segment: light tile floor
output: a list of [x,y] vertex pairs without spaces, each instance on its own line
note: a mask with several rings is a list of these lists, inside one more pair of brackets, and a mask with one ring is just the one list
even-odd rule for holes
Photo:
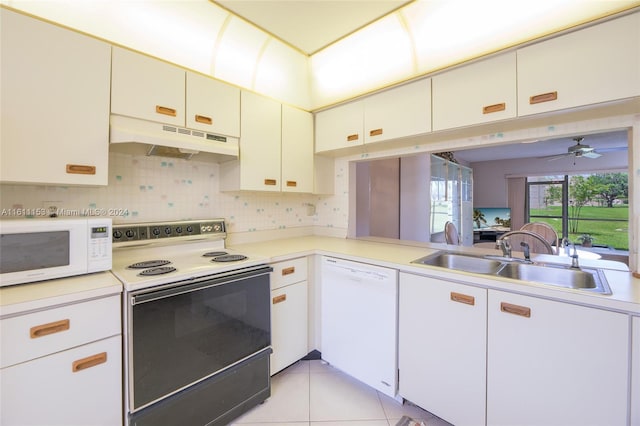
[[272,426],[276,425],[293,426],[395,426],[404,415],[423,422],[428,426],[450,426],[448,423],[428,412],[408,403],[402,404],[319,360],[300,361],[272,377],[272,394],[269,399],[235,421],[233,426]]

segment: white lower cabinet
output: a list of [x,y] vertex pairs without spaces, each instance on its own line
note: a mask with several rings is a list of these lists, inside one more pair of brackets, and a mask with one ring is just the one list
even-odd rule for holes
[[81,425],[85,426],[94,425],[110,426],[122,424],[122,409],[121,336],[116,336],[74,348],[0,370],[0,381],[2,388],[2,411],[0,423],[5,426],[18,425],[42,425],[55,426]]
[[271,318],[271,341],[273,351],[270,361],[270,371],[273,375],[304,357],[308,354],[308,302],[307,259],[303,257],[277,263],[272,265],[274,269],[271,276],[271,295],[272,299]]
[[493,290],[489,290],[488,308],[487,425],[627,425],[629,347],[629,317],[623,314]]
[[631,424],[633,426],[640,426],[640,317],[632,317],[632,336],[631,345],[632,343],[631,354],[632,359],[631,368],[631,392],[630,396]]
[[457,426],[485,424],[486,366],[486,336],[487,290],[434,278],[400,272],[399,287],[399,392],[401,396]]
[[7,426],[45,425],[49,426],[88,425],[112,426],[122,424],[123,419],[122,400],[122,364],[120,306],[120,294],[102,298],[4,318],[0,322],[2,334],[0,381],[0,424]]

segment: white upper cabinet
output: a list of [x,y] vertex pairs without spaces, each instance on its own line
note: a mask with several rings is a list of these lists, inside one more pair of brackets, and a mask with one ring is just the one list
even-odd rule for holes
[[240,89],[189,71],[186,74],[186,127],[201,130],[208,132],[236,137],[240,137]]
[[435,131],[485,123],[515,117],[517,113],[516,103],[516,56],[515,51],[467,65],[440,74],[433,77],[432,95],[433,99],[433,130]]
[[0,9],[2,47],[1,52],[2,70],[1,74],[0,139],[0,182],[11,182],[72,185],[108,185],[109,100],[111,47],[104,42],[4,9]]
[[121,48],[113,47],[111,113],[180,126],[185,126],[185,71],[179,67]]
[[364,143],[373,143],[431,132],[431,79],[423,79],[418,81],[404,85],[376,94],[364,99]]
[[364,143],[363,126],[363,115],[364,107],[362,101],[357,101],[342,105],[320,112],[315,115],[315,152],[317,153],[329,151],[361,145]]
[[298,192],[311,193],[314,189],[314,168],[310,166],[314,164],[313,137],[313,117],[311,113],[282,104],[282,116],[281,175],[282,181],[281,188],[282,192]]
[[640,13],[636,13],[517,50],[518,106],[518,115],[522,116],[632,97],[640,95]]
[[373,95],[366,98],[323,111],[316,114],[316,145],[315,152],[319,153],[371,143],[379,142],[431,132],[431,79],[423,79],[418,81],[390,89]]

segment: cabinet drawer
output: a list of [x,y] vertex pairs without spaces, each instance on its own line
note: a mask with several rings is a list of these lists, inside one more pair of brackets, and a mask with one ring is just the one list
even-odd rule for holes
[[121,340],[119,335],[0,370],[1,404],[0,424],[8,426],[13,425],[99,425],[110,426],[122,424],[122,397]]
[[121,334],[120,309],[120,296],[112,296],[106,298],[50,309],[1,320],[0,327],[2,338],[0,355],[0,367],[2,368],[107,337]]
[[307,258],[306,257],[298,258],[273,264],[273,271],[271,274],[271,289],[274,290],[287,285],[305,280],[307,279]]

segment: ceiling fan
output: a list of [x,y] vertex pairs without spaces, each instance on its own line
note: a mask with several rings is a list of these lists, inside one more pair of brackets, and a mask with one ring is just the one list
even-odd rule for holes
[[577,143],[567,148],[567,152],[563,154],[547,156],[542,158],[546,158],[551,161],[566,157],[581,158],[589,158],[594,159],[602,156],[601,152],[617,150],[626,148],[612,148],[601,150],[598,152],[593,148],[588,145],[581,143],[584,141],[584,137],[576,137],[572,139]]

